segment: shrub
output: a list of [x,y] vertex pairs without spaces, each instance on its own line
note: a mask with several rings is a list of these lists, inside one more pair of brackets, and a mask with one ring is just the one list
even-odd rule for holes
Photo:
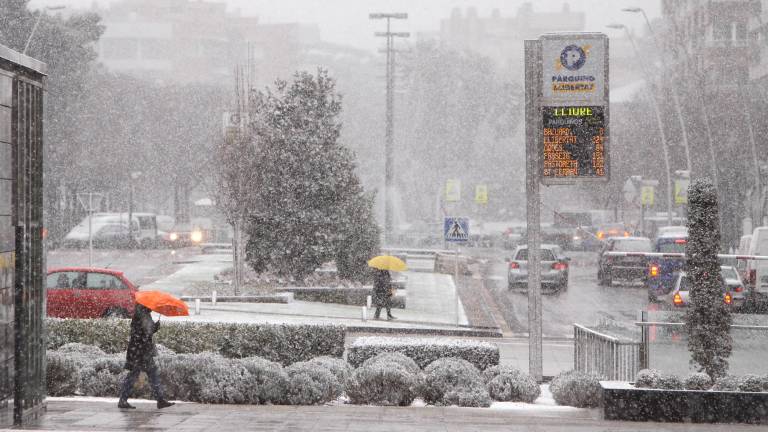
[[496,365],[485,369],[482,373],[483,378],[486,383],[490,382],[494,378],[503,373],[515,374],[521,372],[520,370],[514,367],[507,365]]
[[528,374],[513,369],[501,372],[489,381],[487,386],[490,397],[495,400],[500,401],[520,401],[528,403],[534,402],[540,396],[540,388],[537,382]]
[[739,387],[741,383],[741,377],[734,375],[726,375],[718,378],[712,388],[713,390],[722,391],[739,391]]
[[661,376],[661,372],[655,369],[643,369],[638,372],[635,381],[635,387],[640,388],[658,388],[658,381]]
[[354,371],[346,383],[346,392],[352,404],[363,404],[407,406],[412,403],[418,392],[420,381],[417,374],[409,370],[404,366],[398,363],[379,360],[375,362],[368,361],[362,366]]
[[338,382],[342,384],[345,383],[352,372],[351,366],[345,361],[343,359],[326,356],[322,356],[311,359],[307,363],[315,364],[325,368],[331,372],[336,378]]
[[249,403],[258,404],[279,403],[283,400],[288,388],[288,377],[280,364],[258,357],[249,357],[240,360],[241,363],[250,374],[248,378],[246,396]]
[[560,405],[568,405],[582,408],[599,406],[602,393],[602,389],[597,376],[577,371],[573,370],[561,373],[554,378],[550,384],[550,390],[556,403]]
[[247,402],[248,388],[250,375],[248,371],[239,361],[230,359],[220,358],[208,363],[206,368],[197,370],[195,376],[196,384],[199,385],[199,402],[208,403],[242,404]]
[[477,369],[482,370],[499,363],[499,351],[498,346],[487,342],[440,338],[433,339],[421,338],[367,337],[361,337],[356,340],[348,350],[347,358],[352,367],[359,367],[368,359],[384,352],[399,352],[414,360],[419,367],[423,368],[439,359],[450,357],[463,359],[474,365]]
[[425,402],[442,405],[477,406],[490,406],[490,398],[486,389],[481,375],[477,368],[469,362],[463,359],[449,357],[436,360],[426,367],[422,392]]
[[103,357],[106,353],[98,347],[94,345],[89,345],[81,343],[75,342],[71,342],[63,345],[56,349],[57,352],[61,354],[73,355],[77,355],[92,359]]
[[661,389],[672,390],[676,390],[683,389],[683,383],[677,376],[669,374],[661,374],[658,379],[656,388]]
[[83,394],[90,396],[114,396],[118,394],[121,383],[121,374],[124,370],[124,358],[120,359],[115,355],[110,355],[102,354],[102,357],[94,359],[90,364],[82,369],[81,374],[80,388]]
[[689,375],[685,378],[684,383],[684,388],[690,390],[709,390],[712,386],[712,381],[710,377],[705,373],[701,372],[697,372]]
[[364,367],[378,363],[394,363],[404,368],[409,372],[416,375],[420,375],[422,372],[421,368],[417,365],[415,361],[409,357],[399,352],[384,352],[366,360],[361,367]]
[[208,352],[195,354],[179,354],[169,356],[165,355],[157,357],[156,361],[159,367],[161,380],[166,394],[166,398],[189,401],[201,401],[202,381],[204,375],[211,367],[212,363],[223,361],[222,357],[214,353]]
[[[193,354],[205,352],[218,352],[226,357],[239,358],[258,356],[286,365],[320,356],[342,357],[344,350],[345,330],[343,326],[331,325],[310,325],[221,323],[181,322],[164,321],[155,337],[155,342],[164,346],[177,353]],[[66,344],[74,342],[96,346],[108,353],[117,353],[125,350],[129,339],[130,327],[128,320],[87,320],[50,318],[46,320],[49,349],[56,349]]]
[[759,392],[763,391],[763,387],[764,383],[762,377],[755,375],[749,374],[742,377],[740,381],[738,386],[738,390],[744,392]]
[[304,362],[297,362],[286,368],[285,370],[288,376],[288,386],[284,402],[293,405],[314,405],[332,401],[339,397],[342,392],[342,386],[333,374],[326,368],[316,363]]
[[46,378],[47,394],[50,396],[63,396],[74,395],[78,389],[80,365],[69,355],[50,350],[46,352]]

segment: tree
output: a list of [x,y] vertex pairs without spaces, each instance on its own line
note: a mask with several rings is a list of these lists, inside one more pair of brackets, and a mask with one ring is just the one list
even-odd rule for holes
[[689,234],[686,253],[687,257],[686,270],[691,281],[690,304],[686,319],[686,326],[689,336],[688,345],[692,362],[698,365],[700,371],[704,371],[714,379],[726,375],[728,368],[728,361],[732,348],[732,340],[730,335],[731,315],[723,300],[723,282],[717,257],[720,239],[717,192],[709,180],[695,180],[690,186],[688,194],[689,206],[688,224]]
[[277,81],[274,90],[253,99],[259,103],[250,110],[250,126],[251,144],[255,149],[255,168],[251,175],[257,187],[252,192],[254,198],[247,198],[253,207],[249,213],[246,230],[249,237],[246,248],[248,262],[258,273],[270,269],[302,280],[323,263],[339,257],[342,274],[353,276],[364,274],[365,260],[378,249],[378,236],[372,216],[372,200],[366,196],[354,171],[355,167],[352,153],[339,142],[341,99],[335,90],[335,81],[321,69],[315,76],[305,72],[296,73],[292,82]]

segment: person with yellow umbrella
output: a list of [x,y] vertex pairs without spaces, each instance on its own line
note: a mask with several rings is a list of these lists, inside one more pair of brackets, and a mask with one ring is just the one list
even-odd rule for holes
[[373,304],[377,307],[373,319],[380,319],[380,313],[382,308],[386,308],[387,314],[387,320],[397,319],[391,313],[391,304],[390,299],[394,294],[394,288],[391,282],[390,271],[403,271],[407,269],[406,264],[398,258],[393,256],[383,255],[374,258],[368,261],[368,266],[375,269],[374,275],[373,294]]
[[185,316],[189,314],[187,305],[177,298],[165,293],[157,291],[138,291],[135,296],[136,304],[130,327],[130,338],[127,350],[125,367],[129,372],[121,386],[118,407],[122,409],[135,409],[128,401],[135,383],[142,371],[146,373],[149,379],[152,391],[157,401],[157,407],[161,409],[175,404],[166,400],[162,388],[157,366],[153,358],[158,354],[152,335],[159,330],[160,321],[154,322],[151,316],[152,311],[168,316]]

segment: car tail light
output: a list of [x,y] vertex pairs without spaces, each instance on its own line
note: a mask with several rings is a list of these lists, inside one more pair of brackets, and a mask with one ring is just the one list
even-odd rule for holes
[[512,269],[519,269],[519,264],[516,262],[510,262],[509,264],[509,268]]
[[733,299],[731,294],[730,292],[726,292],[724,296],[724,302],[727,304],[731,304]]
[[734,292],[743,292],[744,288],[743,286],[736,286],[734,290]]
[[603,239],[605,237],[605,233],[602,231],[598,231],[597,234],[597,238],[599,239]]
[[686,244],[687,242],[687,240],[685,239],[675,239],[675,244]]
[[169,237],[171,241],[175,241],[178,240],[178,234],[174,232],[172,232]]
[[629,237],[630,235],[631,234],[627,231],[624,232],[624,237]]
[[557,270],[566,270],[568,267],[569,266],[565,263],[561,262],[556,262],[552,264],[552,269]]
[[658,277],[659,275],[659,266],[656,264],[652,264],[649,268],[649,276],[652,277]]
[[678,306],[682,305],[683,303],[683,301],[681,296],[679,293],[675,293],[673,299],[673,303]]

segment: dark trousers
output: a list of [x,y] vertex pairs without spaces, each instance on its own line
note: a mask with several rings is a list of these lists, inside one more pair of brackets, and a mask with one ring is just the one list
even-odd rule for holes
[[388,297],[387,296],[384,300],[383,306],[381,303],[377,304],[376,309],[374,316],[375,320],[379,318],[382,307],[386,308],[388,318],[392,316],[391,311],[390,298]]
[[154,361],[153,361],[144,367],[135,367],[131,370],[129,372],[122,385],[119,396],[121,400],[127,400],[131,395],[134,385],[142,371],[146,372],[149,379],[152,392],[156,400],[164,400],[164,396],[161,385],[158,369]]

